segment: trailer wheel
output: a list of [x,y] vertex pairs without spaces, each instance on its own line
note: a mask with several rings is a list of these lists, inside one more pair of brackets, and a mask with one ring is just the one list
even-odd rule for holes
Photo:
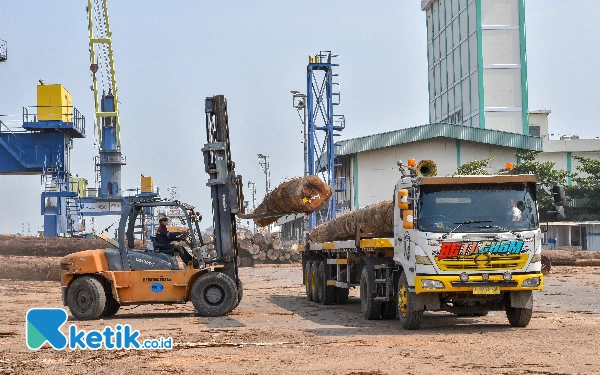
[[67,295],[67,304],[72,315],[79,320],[94,320],[99,318],[103,312],[106,306],[106,296],[105,291],[100,281],[90,276],[81,276],[74,280],[69,287]]
[[330,305],[335,302],[336,292],[336,286],[328,286],[327,282],[331,277],[330,267],[324,262],[319,265],[318,274],[318,279],[322,280],[321,291],[321,303],[326,305]]
[[384,302],[382,306],[382,318],[388,320],[392,320],[397,318],[397,303],[394,301],[387,301],[389,302]]
[[416,310],[415,304],[416,294],[408,290],[409,285],[404,271],[402,271],[399,281],[398,286],[397,306],[399,319],[403,328],[409,330],[417,330],[420,326],[423,314],[423,310]]
[[313,262],[312,260],[308,260],[305,265],[305,269],[304,270],[305,274],[304,279],[305,279],[305,283],[306,297],[308,301],[312,301],[313,299],[312,291],[311,278],[311,270]]
[[226,315],[232,311],[238,301],[238,291],[235,282],[227,275],[221,272],[208,272],[197,279],[194,283],[191,293],[191,299],[194,306],[198,313],[202,316],[206,316],[213,317]]
[[321,302],[320,288],[318,276],[318,271],[319,265],[323,262],[316,260],[312,263],[310,272],[311,278],[311,292],[313,301],[319,303]]
[[335,303],[338,305],[343,305],[347,303],[349,298],[349,288],[336,287],[335,290]]
[[366,266],[362,269],[360,284],[360,290],[361,308],[365,320],[375,320],[380,319],[381,314],[382,310],[382,304],[374,299],[378,294],[371,292],[368,288],[368,274]]
[[506,315],[508,319],[510,324],[515,327],[526,327],[529,323],[531,319],[532,315],[532,309],[520,308],[513,308],[509,306],[506,306]]

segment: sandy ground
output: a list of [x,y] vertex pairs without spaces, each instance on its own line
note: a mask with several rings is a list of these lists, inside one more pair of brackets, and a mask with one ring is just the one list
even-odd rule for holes
[[547,278],[544,291],[536,293],[534,316],[528,328],[514,328],[509,325],[503,312],[493,312],[483,318],[459,318],[447,313],[426,314],[422,330],[405,332],[396,321],[364,321],[361,315],[357,289],[352,291],[349,304],[344,306],[325,306],[305,301],[300,266],[244,268],[240,274],[245,284],[245,296],[240,306],[227,317],[205,318],[194,315],[192,304],[172,306],[143,306],[123,309],[111,319],[76,323],[80,329],[101,329],[105,326],[128,323],[141,332],[141,339],[172,335],[175,345],[173,350],[151,351],[68,350],[60,351],[45,347],[38,351],[27,350],[25,343],[25,313],[31,307],[61,307],[59,284],[55,282],[0,280],[0,374],[291,374],[508,374],[600,374],[600,268],[555,267]]

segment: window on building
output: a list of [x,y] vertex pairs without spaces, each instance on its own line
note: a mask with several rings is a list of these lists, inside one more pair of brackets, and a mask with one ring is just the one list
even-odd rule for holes
[[540,137],[540,126],[529,125],[529,135],[531,136]]

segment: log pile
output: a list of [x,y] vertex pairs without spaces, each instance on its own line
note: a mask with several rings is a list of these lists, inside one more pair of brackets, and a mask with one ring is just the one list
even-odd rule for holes
[[315,243],[334,241],[355,239],[358,225],[363,233],[373,233],[385,237],[393,237],[393,201],[385,201],[361,209],[349,212],[316,227],[310,233],[310,240]]
[[[296,213],[311,213],[324,207],[326,203],[332,194],[332,189],[317,177],[318,176],[311,175],[284,182],[268,194],[260,205],[254,210],[254,214],[258,215],[263,214],[276,214],[281,213],[282,215]],[[264,227],[276,221],[280,216],[279,217],[257,218],[253,220],[259,227]]]
[[[277,233],[259,233],[254,234],[250,231],[246,230],[238,233],[238,255],[237,262],[239,267],[251,267],[256,264],[272,264],[295,263],[300,261],[301,256],[297,249],[297,245],[284,249],[283,242]],[[217,256],[214,248],[214,240],[212,236],[204,234],[203,239],[209,250],[209,257]]]
[[600,251],[588,251],[566,250],[542,250],[542,254],[548,258],[553,266],[600,266]]

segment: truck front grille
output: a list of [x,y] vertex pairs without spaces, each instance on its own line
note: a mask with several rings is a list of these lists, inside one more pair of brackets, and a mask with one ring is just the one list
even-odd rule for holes
[[435,258],[436,263],[440,269],[444,271],[467,270],[509,270],[520,269],[524,267],[529,256],[528,254],[508,255],[479,254],[478,256],[459,257],[442,259]]

